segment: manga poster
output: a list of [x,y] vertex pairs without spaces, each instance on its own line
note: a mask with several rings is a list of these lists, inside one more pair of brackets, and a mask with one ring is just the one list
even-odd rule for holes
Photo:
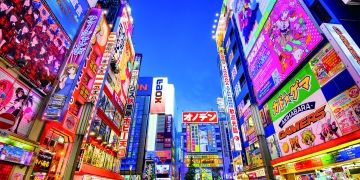
[[70,46],[71,42],[68,36],[63,31],[42,1],[38,0],[6,0],[0,2],[0,54],[11,64],[19,67],[20,72],[28,78],[39,88],[45,92],[49,92],[52,88],[54,82],[58,75],[60,66],[64,63],[64,57]]
[[332,99],[328,102],[340,126],[340,130],[341,130],[343,134],[348,134],[352,132],[356,131],[360,129],[360,91],[358,86],[354,84],[354,86],[343,92],[337,96]]
[[298,66],[323,39],[320,33],[303,7],[298,0],[291,0],[287,1],[277,1],[264,26],[258,38],[247,59],[249,64],[248,69],[249,74],[254,86],[255,95],[259,104],[262,104],[266,98],[270,96],[275,90]]
[[34,92],[27,86],[9,73],[4,70],[5,69],[0,68],[0,115],[8,114],[15,122],[15,125],[9,130],[13,132],[23,136],[27,136],[32,126],[35,117],[42,99],[39,95]]
[[241,42],[243,46],[245,57],[247,57],[249,53],[261,31],[276,1],[277,0],[235,0],[233,6],[234,4],[234,15],[240,35]]

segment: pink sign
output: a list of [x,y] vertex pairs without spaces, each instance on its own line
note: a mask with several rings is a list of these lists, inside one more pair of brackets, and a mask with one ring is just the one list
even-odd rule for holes
[[262,103],[291,73],[309,54],[320,43],[322,39],[321,35],[298,0],[291,0],[289,1],[278,1],[268,19],[258,39],[248,57],[248,61],[249,65],[248,70],[254,85],[255,94],[257,98],[258,103]]

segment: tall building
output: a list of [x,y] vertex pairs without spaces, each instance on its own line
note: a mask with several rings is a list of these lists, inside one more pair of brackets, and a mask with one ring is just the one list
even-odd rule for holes
[[231,150],[231,143],[229,134],[231,130],[229,124],[227,116],[225,112],[225,104],[224,99],[219,97],[220,98],[217,98],[218,111],[218,115],[220,131],[222,146],[223,167],[223,178],[228,180],[233,179],[233,164],[232,162],[233,158]]
[[[0,51],[2,55],[0,63],[0,81],[1,93],[0,116],[7,124],[1,128],[0,149],[2,155],[0,159],[0,179],[38,179],[103,178],[122,179],[119,174],[120,166],[120,159],[126,155],[128,136],[128,128],[131,122],[132,108],[132,87],[136,87],[137,78],[141,59],[141,54],[135,54],[131,38],[132,32],[132,19],[129,4],[125,1],[98,1],[89,1],[83,0],[59,3],[55,1],[32,1],[28,2],[12,1],[1,2],[2,9],[6,11],[3,21],[12,26],[6,27],[7,34],[1,38]],[[16,32],[23,32],[15,36]]]
[[223,168],[223,158],[220,128],[218,119],[218,115],[216,111],[192,112],[183,112],[182,116],[182,120],[183,148],[183,166],[180,171],[181,173],[180,178],[183,179],[188,171],[188,168],[192,158],[196,173],[195,178],[196,180],[201,179],[212,179],[223,178],[224,173]]
[[138,179],[142,177],[144,167],[145,149],[146,145],[147,129],[149,118],[152,87],[153,77],[140,77],[138,83],[137,91],[136,96],[136,102],[134,108],[133,122],[131,126],[129,139],[128,146],[128,153],[126,157],[121,160],[121,166],[120,173],[125,176],[125,179],[130,179],[130,177],[134,179]]
[[148,124],[147,129],[145,161],[142,179],[146,179],[157,178],[170,179],[173,175],[173,171],[174,169],[172,165],[174,161],[172,158],[173,156],[172,151],[173,139],[172,141],[173,134],[172,130],[174,130],[172,126],[174,122],[173,117],[174,117],[175,95],[175,89],[173,85],[168,83],[168,79],[165,77],[153,77],[152,88],[150,107]]
[[[360,118],[357,112],[360,103],[359,88],[359,60],[358,45],[354,42],[359,42],[359,38],[355,34],[359,27],[351,25],[358,22],[355,11],[360,10],[358,6],[353,6],[354,1],[338,1],[334,4],[323,1],[297,0],[287,1],[283,0],[269,1],[224,1],[214,36],[219,52],[219,62],[222,78],[226,111],[230,117],[230,121],[239,131],[232,131],[232,155],[238,155],[239,159],[233,157],[234,179],[254,179],[259,178],[276,179],[288,179],[312,177],[334,178],[357,177],[358,160],[356,156],[344,154],[358,154]],[[241,148],[236,148],[234,134],[239,137]],[[232,120],[233,107],[237,112]],[[242,160],[240,167],[235,166]]]

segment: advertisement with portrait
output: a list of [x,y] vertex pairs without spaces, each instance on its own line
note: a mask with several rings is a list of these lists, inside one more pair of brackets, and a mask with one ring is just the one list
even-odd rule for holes
[[199,125],[198,128],[199,144],[200,149],[198,150],[201,152],[209,152],[209,136],[211,136],[207,130],[207,127],[203,125]]
[[360,91],[358,86],[354,84],[354,86],[343,92],[329,101],[328,104],[329,104],[331,109],[335,116],[340,127],[341,132],[345,135],[356,131],[360,129]]
[[330,44],[326,44],[310,61],[309,63],[312,70],[321,86],[323,86],[328,82],[334,77],[345,69],[345,66],[340,58],[337,54],[334,49]]
[[282,117],[278,120],[274,122],[274,126],[281,149],[281,155],[283,156],[287,155],[313,147],[320,144],[328,142],[341,136],[342,134],[338,124],[332,113],[330,108],[326,101],[324,96],[320,90],[318,90],[313,94],[305,100],[298,106],[293,109],[286,115]]
[[260,111],[260,118],[261,116],[263,126],[265,127],[272,122],[271,120],[269,108],[267,104],[264,104],[264,105]]
[[221,71],[223,87],[223,95],[226,106],[226,110],[229,116],[231,128],[232,138],[231,142],[233,142],[235,150],[239,152],[242,148],[240,136],[239,132],[238,119],[236,111],[235,103],[233,98],[233,94],[231,85],[230,78],[227,65],[225,58],[224,48],[220,46],[219,50],[219,54]]
[[85,63],[85,59],[90,51],[89,45],[99,21],[100,21],[102,13],[101,9],[94,9],[94,8],[90,10],[89,15],[86,20],[75,42],[72,50],[66,62],[66,66],[63,73],[61,74],[59,83],[49,101],[45,109],[43,117],[44,120],[62,121],[64,113],[67,109],[69,103],[75,103],[71,100],[73,91],[79,79],[83,67]]
[[50,12],[42,1],[33,1],[29,0],[21,1],[10,0],[8,1],[1,1],[1,25],[0,32],[2,33],[2,37],[0,37],[0,52],[5,59],[13,65],[19,67],[19,71],[40,89],[47,93],[51,91],[54,83],[58,75],[60,66],[65,62],[64,59],[66,53],[70,46],[71,42],[68,37],[56,22]]
[[299,0],[292,0],[288,1],[277,1],[254,46],[248,57],[248,71],[254,86],[255,95],[259,104],[263,103],[266,98],[269,97],[272,93],[310,53],[322,41],[322,37],[304,8],[300,3]]
[[234,8],[234,15],[238,29],[239,29],[240,39],[243,47],[243,51],[246,58],[254,45],[260,33],[276,1],[277,0],[269,0],[265,1],[261,0],[235,0],[233,6],[234,4],[233,10]]
[[215,111],[187,111],[182,113],[182,122],[185,123],[218,123],[218,119],[217,112]]
[[72,39],[74,39],[78,29],[79,29],[84,19],[89,8],[89,3],[85,0],[75,0],[77,1],[71,0],[72,1],[64,0],[46,0],[46,3],[50,8],[52,12],[60,23],[63,28],[70,37]]
[[320,27],[329,41],[336,51],[348,70],[358,86],[360,86],[360,49],[346,30],[341,24],[322,23]]
[[269,151],[272,159],[275,159],[279,157],[280,155],[281,150],[280,149],[278,141],[276,137],[276,135],[272,135],[267,138],[266,138]]
[[0,68],[0,117],[4,118],[13,122],[14,124],[9,130],[15,133],[23,136],[27,136],[32,125],[34,121],[34,118],[38,112],[38,109],[41,103],[42,97],[36,93],[9,72],[4,69]]
[[164,77],[155,77],[154,79],[153,77],[152,91],[152,95],[150,109],[150,113],[165,113],[165,100],[166,102],[165,96],[166,98],[165,94],[166,90],[165,90],[168,83],[168,78]]

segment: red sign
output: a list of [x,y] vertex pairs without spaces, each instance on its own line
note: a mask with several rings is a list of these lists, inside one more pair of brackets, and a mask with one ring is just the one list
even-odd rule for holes
[[218,121],[217,112],[213,111],[200,111],[198,112],[183,112],[182,117],[182,122],[185,123],[218,123]]
[[7,113],[4,113],[0,114],[0,129],[8,129],[15,125],[15,116],[13,114]]

